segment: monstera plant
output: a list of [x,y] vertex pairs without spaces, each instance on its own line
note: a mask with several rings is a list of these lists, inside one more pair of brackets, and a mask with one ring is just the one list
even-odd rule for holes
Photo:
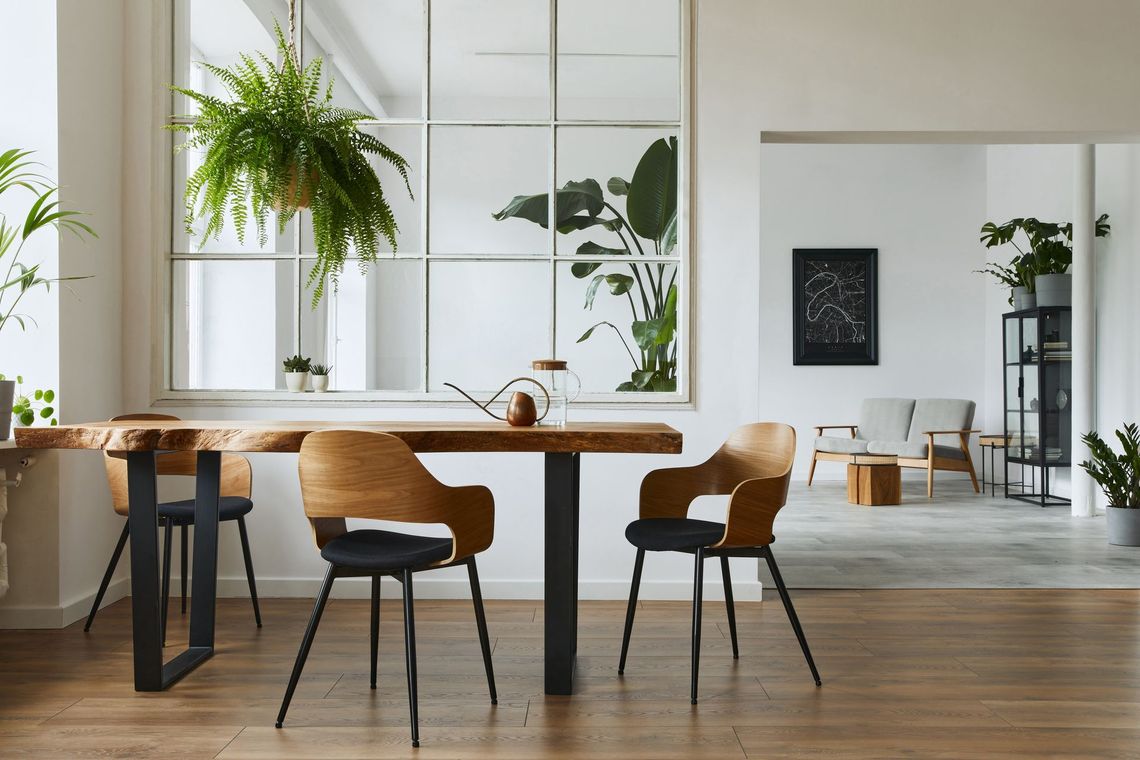
[[[592,309],[596,296],[603,287],[611,295],[628,301],[632,320],[628,331],[637,349],[636,353],[620,327],[608,321],[597,322],[583,333],[578,342],[589,340],[598,327],[607,327],[619,338],[632,363],[630,378],[615,389],[622,392],[674,392],[677,386],[677,267],[669,262],[655,262],[651,257],[671,255],[677,245],[677,140],[658,139],[645,150],[630,180],[612,176],[606,184],[606,192],[595,178],[571,181],[555,192],[555,227],[561,235],[592,228],[607,238],[603,242],[587,241],[579,245],[575,254],[594,260],[574,263],[570,269],[574,277],[589,281],[585,289],[584,309]],[[522,219],[549,229],[549,194],[519,195],[493,217],[497,220]],[[617,271],[602,271],[613,269],[608,257],[635,256],[642,258],[620,264]],[[622,214],[606,196],[625,196],[626,214]]]
[[397,222],[369,156],[375,156],[396,168],[410,196],[407,161],[375,137],[358,129],[359,121],[375,118],[369,114],[332,106],[332,82],[321,92],[322,59],[316,57],[302,68],[294,44],[295,6],[291,0],[289,42],[276,25],[280,67],[259,52],[259,60],[242,54],[241,63],[229,68],[202,64],[230,94],[229,100],[181,87],[172,88],[196,103],[200,112],[189,122],[168,127],[188,135],[178,150],[204,150],[204,160],[188,179],[185,192],[187,233],[194,234],[193,223],[205,219],[201,238],[219,235],[229,214],[242,242],[251,216],[264,246],[269,214],[275,210],[280,233],[299,208],[310,208],[317,260],[308,277],[314,309],[321,299],[326,281],[335,283],[353,249],[362,269],[375,260],[381,238],[396,249]]

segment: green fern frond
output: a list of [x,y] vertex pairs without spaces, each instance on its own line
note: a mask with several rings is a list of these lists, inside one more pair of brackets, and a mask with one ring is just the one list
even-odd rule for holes
[[186,136],[176,150],[202,151],[201,163],[187,179],[185,191],[187,233],[194,235],[197,224],[201,239],[217,238],[230,221],[241,242],[252,224],[262,245],[266,245],[271,214],[275,215],[279,232],[283,233],[302,199],[308,195],[317,257],[306,284],[313,289],[313,307],[319,303],[327,284],[335,289],[349,255],[359,257],[362,268],[376,260],[381,238],[395,249],[399,227],[369,156],[376,156],[395,168],[412,198],[408,162],[374,136],[359,131],[357,124],[373,115],[332,105],[333,83],[322,88],[323,61],[317,57],[301,68],[293,57],[279,24],[275,28],[280,64],[261,53],[241,56],[239,63],[227,68],[202,64],[231,97],[225,100],[186,88],[171,88],[196,103],[199,112],[193,124],[174,124],[167,127]]

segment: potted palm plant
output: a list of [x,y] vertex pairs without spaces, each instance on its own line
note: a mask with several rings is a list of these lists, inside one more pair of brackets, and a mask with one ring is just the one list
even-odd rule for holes
[[[35,170],[36,162],[28,160],[32,152],[14,148],[0,153],[0,197],[11,190],[23,190],[31,194],[33,200],[22,220],[14,224],[0,212],[0,267],[6,272],[0,284],[0,333],[11,323],[26,331],[29,322],[36,326],[35,318],[18,309],[25,294],[38,287],[50,291],[51,284],[71,280],[84,279],[80,277],[46,277],[41,273],[42,261],[28,266],[20,259],[28,239],[45,229],[53,228],[58,232],[67,231],[82,237],[96,235],[90,227],[78,219],[81,212],[62,210],[57,197],[58,187],[49,179]],[[0,376],[0,440],[8,440],[15,398],[15,382]],[[21,395],[19,399],[19,418],[25,426],[35,420],[30,400]],[[51,419],[54,425],[53,410],[49,407],[42,419]],[[44,391],[36,391],[41,395],[34,400],[42,401]],[[51,396],[49,403],[54,400],[55,393],[47,391]]]
[[[1010,303],[1018,310],[1035,307],[1067,306],[1071,304],[1071,275],[1067,272],[1072,260],[1072,223],[1043,222],[1035,218],[1014,218],[1000,225],[988,221],[981,229],[981,241],[988,248],[1009,244],[1017,250],[1017,254],[1008,265],[989,263],[980,272],[992,275],[1002,283],[1011,287]],[[1111,230],[1107,214],[1102,214],[1095,222],[1095,237],[1106,237]],[[1017,241],[1019,231],[1024,239],[1021,246]]]
[[1108,542],[1113,545],[1140,546],[1140,430],[1136,423],[1129,423],[1115,433],[1123,448],[1119,455],[1094,431],[1082,436],[1082,440],[1089,449],[1092,458],[1080,465],[1100,486],[1108,501],[1107,512]]
[[176,150],[203,150],[203,161],[187,180],[185,195],[187,232],[193,236],[195,223],[204,219],[201,238],[217,237],[231,214],[238,239],[243,241],[251,218],[263,246],[270,213],[275,212],[281,233],[299,209],[310,208],[317,260],[308,277],[314,309],[323,295],[326,281],[335,286],[351,251],[363,269],[376,260],[381,238],[396,250],[398,225],[369,156],[390,163],[404,180],[405,189],[411,195],[407,161],[377,138],[358,129],[359,121],[375,118],[370,114],[332,106],[332,82],[321,92],[322,59],[315,58],[302,68],[295,45],[295,0],[289,0],[289,41],[275,24],[280,67],[263,54],[241,56],[241,63],[228,68],[202,64],[229,91],[229,101],[182,87],[171,88],[197,103],[200,112],[190,122],[170,125],[169,129],[186,134],[186,140]]
[[[632,349],[621,329],[609,321],[598,322],[585,331],[577,342],[589,340],[598,327],[608,327],[619,339],[632,364],[630,379],[617,385],[617,392],[675,392],[677,388],[677,267],[653,261],[653,257],[671,255],[677,244],[677,138],[655,140],[642,155],[630,180],[613,176],[605,185],[610,196],[626,196],[626,214],[622,214],[606,196],[599,181],[591,178],[569,182],[555,193],[555,228],[561,235],[594,227],[613,236],[605,246],[589,240],[577,247],[576,255],[596,259],[572,264],[571,273],[577,279],[591,278],[585,289],[584,309],[590,310],[603,284],[610,294],[628,301],[631,319],[629,334],[637,350]],[[497,220],[522,219],[548,228],[549,195],[542,194],[516,196],[493,217]],[[620,262],[622,256],[639,256],[639,261]],[[598,272],[603,266],[612,271]],[[614,258],[613,266],[604,260]]]

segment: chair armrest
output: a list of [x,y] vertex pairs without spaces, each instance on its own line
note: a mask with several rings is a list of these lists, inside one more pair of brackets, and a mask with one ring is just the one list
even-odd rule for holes
[[851,437],[854,439],[858,425],[818,425],[814,427],[817,436],[822,436],[824,430],[835,429],[849,429],[851,433]]
[[734,483],[724,487],[719,484],[712,469],[706,467],[707,462],[698,465],[654,470],[647,474],[641,483],[639,503],[639,518],[685,518],[693,500],[698,496],[730,493]]
[[777,476],[746,480],[738,485],[732,493],[727,510],[725,535],[715,547],[746,546],[762,546],[771,542],[773,535],[773,524],[775,516],[785,503],[790,479],[790,473]]
[[964,429],[960,430],[950,430],[930,431],[926,431],[922,434],[929,436],[940,435],[952,435],[950,434],[966,435],[983,432],[979,429]]
[[470,556],[485,550],[491,545],[494,533],[494,501],[492,493],[487,487],[479,485],[448,487],[455,502],[462,502],[462,508],[456,510],[446,524],[453,536],[453,556],[441,564],[445,564],[459,558]]

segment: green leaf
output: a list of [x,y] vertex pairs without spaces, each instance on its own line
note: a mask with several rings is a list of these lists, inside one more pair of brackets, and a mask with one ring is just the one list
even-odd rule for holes
[[590,275],[597,269],[604,264],[601,262],[581,262],[571,265],[571,273],[575,278],[582,279]]
[[667,345],[674,340],[676,325],[676,314],[677,288],[674,284],[669,290],[662,316],[654,319],[634,321],[632,325],[632,334],[637,345],[644,351],[651,351],[654,347]]
[[43,400],[48,403],[54,402],[55,396],[55,392],[50,389],[44,391],[43,396]]
[[627,275],[616,273],[611,274],[602,274],[596,275],[590,284],[587,290],[586,297],[585,309],[592,309],[593,302],[598,288],[603,281],[606,282],[612,295],[623,295],[628,292],[634,283],[633,278]]
[[626,255],[629,253],[628,249],[624,249],[605,247],[597,244],[591,241],[587,241],[579,246],[577,250],[575,251],[576,255],[601,256],[607,256]]
[[54,414],[54,410],[51,406],[46,406],[40,410],[39,415],[41,418],[46,419],[50,418]]
[[37,389],[34,392],[34,396],[35,400],[43,400],[44,395],[43,390]]
[[629,182],[619,177],[611,177],[607,184],[607,188],[614,196],[624,196],[628,194],[630,186]]
[[615,390],[618,392],[636,392],[640,390],[634,383],[626,381],[620,384]]
[[675,211],[667,223],[661,237],[660,244],[660,250],[662,255],[670,255],[676,247],[677,243],[678,225],[678,216]]
[[[583,221],[571,223],[570,219],[583,211],[587,215],[580,220],[594,220],[602,212],[604,205],[601,188],[596,180],[588,179],[580,181],[571,181],[555,193],[556,225],[560,232],[568,224],[583,225],[569,228],[580,229],[600,223],[595,220],[588,224]],[[495,220],[500,221],[511,218],[519,218],[538,224],[544,228],[548,228],[549,212],[549,193],[531,195],[516,196],[500,211],[491,215]]]
[[29,426],[33,424],[35,420],[35,414],[29,409],[25,409],[20,412],[18,418],[21,425]]
[[645,239],[660,241],[669,221],[676,211],[677,199],[677,173],[676,138],[661,139],[651,144],[639,162],[630,183],[627,204],[627,215],[630,226],[636,234]]
[[655,371],[634,371],[631,375],[631,380],[634,386],[639,390],[644,389],[650,382],[656,373]]

